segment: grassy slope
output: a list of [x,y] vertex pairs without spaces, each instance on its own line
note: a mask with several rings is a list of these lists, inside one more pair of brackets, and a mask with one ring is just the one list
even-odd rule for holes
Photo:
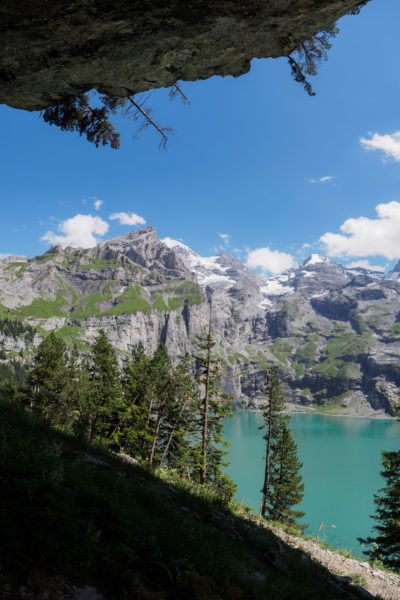
[[[275,536],[247,517],[244,508],[237,505],[222,507],[218,498],[210,492],[165,472],[153,476],[139,467],[127,465],[118,458],[97,448],[89,448],[7,403],[0,402],[0,479],[2,487],[0,498],[0,528],[2,532],[0,588],[4,581],[19,585],[38,572],[51,576],[58,574],[79,585],[91,584],[104,594],[105,599],[133,598],[214,600],[269,599],[327,599],[350,598],[349,588],[331,588],[329,572],[312,562],[303,552],[286,547],[279,554],[280,566],[273,565],[278,548]],[[91,464],[98,459],[107,462],[106,466]]]

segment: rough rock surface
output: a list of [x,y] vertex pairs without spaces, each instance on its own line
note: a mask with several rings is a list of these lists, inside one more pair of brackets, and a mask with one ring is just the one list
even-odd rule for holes
[[365,590],[365,598],[380,598],[384,600],[397,600],[400,596],[400,577],[394,573],[384,571],[373,567],[370,563],[357,560],[356,559],[344,556],[332,550],[324,549],[317,543],[311,540],[298,537],[288,534],[275,527],[265,524],[264,526],[272,531],[277,537],[282,539],[287,544],[295,548],[299,548],[309,554],[311,558],[317,561],[325,567],[332,573],[333,579],[333,583],[343,581],[354,582],[355,586],[361,578],[362,584],[358,584],[360,588]]
[[360,3],[360,0],[203,0],[160,2],[156,0],[115,0],[111,2],[103,0],[7,0],[0,2],[0,102],[17,108],[39,110],[92,88],[107,93],[121,96],[160,87],[170,86],[178,80],[206,79],[214,75],[240,75],[248,71],[251,58],[286,56],[301,43],[334,22]]
[[[328,412],[363,416],[392,414],[400,392],[400,282],[393,277],[396,270],[386,275],[363,269],[348,269],[320,255],[312,255],[302,264],[280,275],[267,278],[251,271],[238,259],[227,254],[204,258],[181,243],[171,239],[159,240],[153,227],[146,227],[100,244],[89,250],[55,247],[43,255],[23,261],[0,260],[0,351],[11,358],[16,352],[25,355],[51,329],[57,330],[57,335],[84,348],[104,329],[113,345],[120,350],[122,360],[140,339],[148,352],[153,352],[162,341],[175,358],[192,351],[195,335],[206,331],[209,315],[208,298],[212,300],[213,323],[217,345],[216,351],[224,363],[226,375],[225,390],[233,395],[238,406],[253,409],[259,407],[268,366],[275,365],[278,369],[286,399],[304,410],[312,408]],[[7,323],[7,317],[21,322],[18,331]],[[37,329],[37,335],[24,328],[28,325]]]

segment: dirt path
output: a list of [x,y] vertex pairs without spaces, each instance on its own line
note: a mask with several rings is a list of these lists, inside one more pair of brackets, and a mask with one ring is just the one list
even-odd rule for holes
[[[373,567],[367,562],[361,562],[351,558],[347,558],[333,551],[322,548],[318,543],[287,534],[281,530],[267,525],[264,525],[270,529],[280,538],[289,545],[303,550],[325,567],[335,576],[339,579],[343,577],[353,579],[353,583],[358,585],[374,596],[379,596],[385,600],[400,600],[400,577]],[[366,583],[361,585],[354,577],[355,575],[362,576]]]

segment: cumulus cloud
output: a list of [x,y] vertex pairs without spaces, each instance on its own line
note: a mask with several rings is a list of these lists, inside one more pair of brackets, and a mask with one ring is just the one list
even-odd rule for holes
[[383,272],[384,272],[386,267],[375,265],[370,264],[368,260],[359,260],[353,262],[346,265],[347,268],[364,268],[372,271]]
[[133,226],[141,224],[145,224],[146,222],[144,218],[134,213],[118,212],[120,213],[112,213],[109,217],[110,220],[118,220],[121,225],[129,225]]
[[384,161],[390,158],[400,163],[400,130],[391,134],[381,135],[377,133],[370,133],[370,139],[364,138],[360,138],[360,142],[363,147],[368,150],[380,150],[384,152],[385,156]]
[[344,233],[325,233],[319,240],[325,245],[328,256],[345,256],[354,257],[383,256],[392,260],[400,257],[400,202],[393,201],[386,204],[380,204],[376,206],[377,218],[373,219],[362,217],[347,219],[339,229]]
[[295,260],[292,255],[274,250],[264,247],[266,248],[259,248],[248,252],[246,264],[249,268],[260,268],[267,273],[278,274],[292,267],[296,264]]
[[67,246],[87,248],[94,247],[99,241],[96,236],[102,236],[106,234],[109,228],[109,224],[97,216],[77,214],[73,217],[61,222],[57,228],[60,233],[58,234],[52,231],[47,231],[40,240],[48,242],[53,245],[61,245],[63,248]]
[[335,178],[334,176],[324,176],[320,178],[306,178],[306,181],[309,183],[314,183],[312,184],[320,183],[334,182]]

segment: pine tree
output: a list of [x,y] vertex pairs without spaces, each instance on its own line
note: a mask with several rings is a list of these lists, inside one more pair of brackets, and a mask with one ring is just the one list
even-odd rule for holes
[[290,526],[294,526],[302,530],[306,529],[306,524],[299,525],[296,520],[303,517],[305,513],[301,511],[293,509],[292,507],[301,503],[303,496],[304,486],[300,472],[302,465],[297,456],[297,446],[293,439],[288,426],[289,417],[284,416],[281,425],[281,429],[272,449],[272,468],[270,484],[273,491],[271,496],[268,514],[270,519]]
[[200,369],[200,376],[197,381],[200,385],[200,400],[198,404],[198,419],[201,426],[201,443],[194,447],[193,455],[196,465],[194,469],[194,476],[203,484],[210,484],[225,495],[232,496],[236,488],[233,482],[221,469],[228,464],[224,460],[229,444],[223,438],[224,433],[223,420],[229,416],[233,416],[231,405],[231,397],[221,391],[220,382],[222,371],[220,362],[214,355],[215,341],[212,328],[212,308],[210,302],[210,314],[207,334],[197,336],[197,354],[196,358]]
[[88,425],[87,436],[89,441],[96,439],[103,442],[111,443],[113,431],[120,418],[122,409],[122,391],[120,381],[120,373],[117,358],[114,350],[105,333],[102,329],[91,348],[90,381],[90,393],[88,399],[90,403],[90,413],[88,416]]
[[148,462],[149,467],[152,468],[156,453],[158,449],[158,445],[160,438],[161,428],[168,412],[168,406],[174,402],[173,368],[171,359],[164,344],[160,344],[155,353],[152,360],[151,366],[153,373],[152,382],[153,380],[153,387],[147,422],[147,431],[151,432],[152,439]]
[[195,430],[195,407],[196,389],[194,381],[190,374],[190,355],[185,355],[174,369],[172,376],[172,380],[173,401],[168,405],[164,426],[161,436],[162,440],[161,444],[162,450],[160,461],[161,465],[165,464],[170,468],[176,469],[179,473],[184,474],[187,472],[187,468],[190,457],[191,440]]
[[119,420],[112,432],[113,438],[124,452],[136,458],[144,460],[148,459],[148,449],[151,443],[151,436],[147,431],[148,410],[153,394],[153,373],[150,356],[146,355],[144,345],[140,342],[133,348],[131,357],[124,366],[122,378],[123,409]]
[[32,410],[55,418],[59,415],[61,408],[61,395],[67,380],[67,359],[66,346],[63,340],[56,337],[53,331],[40,343],[34,354],[32,368],[29,370],[27,384],[27,400]]
[[295,525],[299,527],[295,520],[304,516],[303,512],[291,508],[302,501],[304,486],[299,472],[302,466],[297,457],[297,447],[290,434],[289,425],[290,417],[283,413],[285,407],[276,371],[273,367],[268,373],[268,377],[264,392],[267,400],[262,407],[262,411],[264,419],[264,424],[260,429],[266,429],[264,436],[266,443],[265,468],[260,513],[263,517],[281,522],[287,525]]
[[381,489],[379,495],[375,495],[374,499],[376,507],[376,513],[371,517],[378,523],[373,527],[377,534],[375,537],[369,537],[365,539],[359,538],[359,542],[373,546],[364,552],[369,558],[381,561],[386,567],[398,570],[400,569],[400,451],[395,451],[391,452],[385,451],[382,454],[383,470],[381,474],[386,481],[385,487]]
[[90,374],[90,368],[87,359],[82,359],[75,344],[70,354],[67,367],[67,381],[62,393],[64,410],[64,424],[79,438],[84,439],[89,437],[89,425],[93,408],[92,404]]

